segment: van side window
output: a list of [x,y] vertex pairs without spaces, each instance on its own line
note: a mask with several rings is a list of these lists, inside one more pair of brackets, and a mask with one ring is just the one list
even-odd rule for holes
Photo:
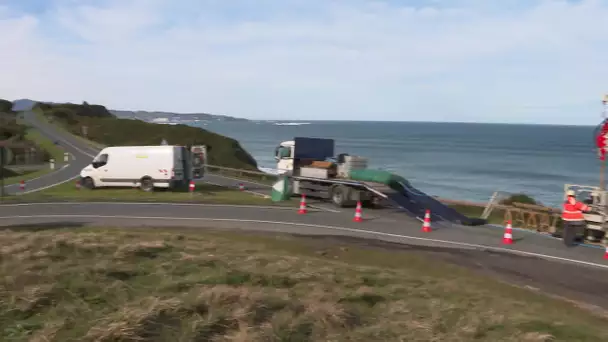
[[94,168],[98,168],[103,166],[107,164],[108,160],[108,154],[101,154],[103,155],[99,155],[92,163],[92,165]]

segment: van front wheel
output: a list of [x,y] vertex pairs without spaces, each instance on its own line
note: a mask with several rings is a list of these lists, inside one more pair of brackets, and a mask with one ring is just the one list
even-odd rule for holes
[[82,180],[82,186],[86,189],[87,189],[91,190],[95,188],[95,184],[92,178],[88,177],[87,177]]
[[143,177],[140,182],[140,189],[144,191],[149,192],[153,190],[154,189],[154,185],[152,179],[149,177]]

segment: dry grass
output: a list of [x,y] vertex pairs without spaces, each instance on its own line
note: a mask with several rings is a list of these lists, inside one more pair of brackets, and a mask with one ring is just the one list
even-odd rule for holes
[[2,280],[0,284],[0,339],[10,341],[344,341],[607,341],[606,321],[570,304],[484,278],[457,267],[429,261],[406,252],[366,250],[351,246],[338,246],[319,251],[293,237],[272,237],[221,232],[195,232],[191,230],[90,228],[76,231],[56,230],[0,233],[0,249]]

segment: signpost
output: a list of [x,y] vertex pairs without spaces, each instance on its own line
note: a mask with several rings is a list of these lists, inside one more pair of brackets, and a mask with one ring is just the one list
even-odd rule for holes
[[598,147],[601,149],[600,154],[600,191],[605,191],[605,170],[606,166],[605,155],[607,151],[606,142],[608,142],[608,124],[606,121],[608,113],[608,93],[603,97],[602,104],[603,106],[602,111],[603,125],[600,131],[598,139]]

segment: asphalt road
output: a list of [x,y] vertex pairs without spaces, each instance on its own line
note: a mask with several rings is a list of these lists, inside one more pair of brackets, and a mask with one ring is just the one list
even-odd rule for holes
[[[364,223],[351,222],[355,211],[351,209],[338,209],[320,204],[307,215],[297,215],[293,209],[282,209],[259,207],[204,205],[98,203],[74,203],[69,204],[24,204],[0,206],[0,225],[9,225],[51,222],[81,222],[99,224],[130,224],[179,225],[196,226],[206,222],[235,228],[254,229],[271,229],[283,231],[305,233],[312,232],[330,234],[346,235],[431,246],[442,246],[473,249],[488,249],[513,252],[523,255],[604,268],[608,268],[608,262],[603,259],[603,249],[582,247],[566,248],[559,240],[529,232],[514,232],[515,244],[510,246],[502,246],[502,230],[486,226],[471,227],[454,225],[442,225],[434,224],[432,233],[420,233],[421,222],[395,210],[363,210]],[[57,140],[74,158],[66,168],[28,182],[26,192],[43,189],[75,178],[96,154],[97,150],[47,124],[37,121],[33,113],[25,113],[25,119],[43,134],[53,140]],[[203,181],[224,186],[237,187],[240,182],[244,183],[248,191],[269,195],[269,186],[216,175],[207,175]]]
[[58,141],[61,147],[70,154],[69,160],[66,164],[63,160],[56,162],[56,170],[26,182],[26,187],[25,191],[20,190],[19,184],[4,186],[7,194],[29,193],[38,191],[75,179],[83,168],[88,165],[96,153],[89,146],[81,146],[84,145],[72,137],[61,133],[57,129],[52,126],[36,120],[33,112],[24,112],[24,118],[28,125],[34,127],[43,135],[53,141]]

